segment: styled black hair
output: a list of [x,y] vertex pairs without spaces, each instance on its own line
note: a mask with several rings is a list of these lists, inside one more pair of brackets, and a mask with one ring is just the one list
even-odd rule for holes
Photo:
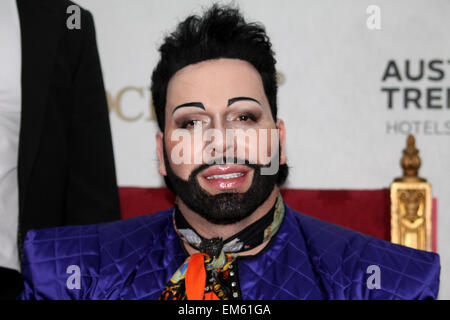
[[[239,59],[249,62],[259,73],[262,79],[264,90],[268,100],[273,118],[276,123],[277,116],[277,84],[274,52],[272,50],[272,45],[266,33],[264,26],[258,23],[247,23],[238,9],[227,6],[221,6],[214,4],[200,16],[194,15],[188,17],[178,25],[175,31],[166,37],[159,49],[161,58],[153,72],[151,88],[153,103],[159,128],[163,133],[165,128],[165,109],[168,83],[175,73],[186,66],[208,60],[223,58]],[[288,175],[288,168],[287,164],[281,164],[277,173],[277,184],[282,186]],[[165,181],[170,190],[174,191],[168,178],[164,176]]]
[[178,25],[175,31],[165,38],[160,48],[161,58],[153,72],[151,90],[156,116],[160,130],[164,132],[165,124],[165,112],[167,89],[169,81],[176,72],[186,66],[207,60],[222,58],[231,58],[244,60],[252,64],[261,76],[265,93],[268,99],[274,121],[277,119],[277,85],[274,53],[271,48],[271,44],[263,25],[256,23],[246,23],[239,10],[228,6],[219,6],[215,4],[201,16],[191,15]]

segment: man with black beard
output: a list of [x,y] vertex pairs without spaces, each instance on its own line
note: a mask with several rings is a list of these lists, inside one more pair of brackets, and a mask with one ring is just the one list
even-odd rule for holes
[[231,159],[223,158],[213,163],[242,163],[254,170],[254,174],[252,182],[248,190],[244,193],[234,192],[225,192],[214,195],[210,194],[203,189],[198,182],[198,174],[214,165],[212,164],[203,164],[193,170],[186,181],[177,176],[172,169],[165,148],[164,151],[164,162],[167,169],[166,184],[187,206],[209,222],[220,225],[224,225],[236,223],[246,218],[252,214],[272,192],[277,180],[281,176],[279,172],[273,175],[261,175],[261,167],[267,167],[271,165],[264,165],[252,164],[247,160],[243,160],[235,158]]
[[[160,49],[161,58],[152,75],[152,93],[159,129],[156,138],[160,173],[176,196],[175,208],[124,221],[84,227],[70,227],[32,231],[28,233],[24,249],[23,272],[26,281],[22,299],[151,299],[174,300],[293,299],[414,299],[437,298],[440,267],[438,255],[400,246],[318,220],[294,211],[283,201],[279,189],[287,177],[285,142],[286,132],[283,121],[277,118],[277,89],[274,53],[263,26],[246,22],[237,9],[215,5],[200,16],[191,16],[178,25],[177,29],[165,39]],[[200,141],[186,143],[200,131]],[[242,139],[241,133],[256,137],[254,141]],[[269,137],[274,131],[277,137],[275,145]],[[209,141],[208,133],[217,137]],[[233,137],[224,140],[217,136]]]

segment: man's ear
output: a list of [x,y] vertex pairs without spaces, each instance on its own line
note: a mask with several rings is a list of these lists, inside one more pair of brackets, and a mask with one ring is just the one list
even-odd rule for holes
[[161,131],[157,131],[159,132],[156,135],[156,142],[157,154],[159,161],[159,166],[158,171],[161,175],[166,176],[167,174],[164,158],[164,150],[163,152],[164,145],[163,143],[164,135]]
[[280,160],[280,164],[286,164],[287,160],[285,145],[286,131],[284,123],[284,121],[280,119],[277,119],[276,125],[279,130],[280,145],[281,149]]

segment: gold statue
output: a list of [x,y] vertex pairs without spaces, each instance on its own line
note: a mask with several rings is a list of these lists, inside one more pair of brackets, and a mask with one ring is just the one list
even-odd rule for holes
[[431,215],[431,186],[426,180],[418,176],[418,172],[421,165],[421,160],[419,156],[419,150],[416,148],[414,136],[409,135],[407,139],[407,146],[403,151],[403,156],[401,160],[401,165],[403,169],[403,176],[394,180],[390,188],[391,202],[391,240],[392,242],[418,249],[431,251],[431,236],[432,232]]

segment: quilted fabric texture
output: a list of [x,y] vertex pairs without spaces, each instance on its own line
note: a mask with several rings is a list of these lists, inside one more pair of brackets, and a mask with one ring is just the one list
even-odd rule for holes
[[[243,299],[257,300],[262,299],[435,299],[438,293],[440,266],[438,255],[397,245],[352,231],[299,213],[286,206],[286,214],[280,229],[263,251],[254,256],[237,258],[237,270]],[[18,299],[157,299],[172,275],[187,256],[172,225],[172,209],[149,215],[98,225],[63,227],[29,231],[25,243],[22,270],[26,288]]]

